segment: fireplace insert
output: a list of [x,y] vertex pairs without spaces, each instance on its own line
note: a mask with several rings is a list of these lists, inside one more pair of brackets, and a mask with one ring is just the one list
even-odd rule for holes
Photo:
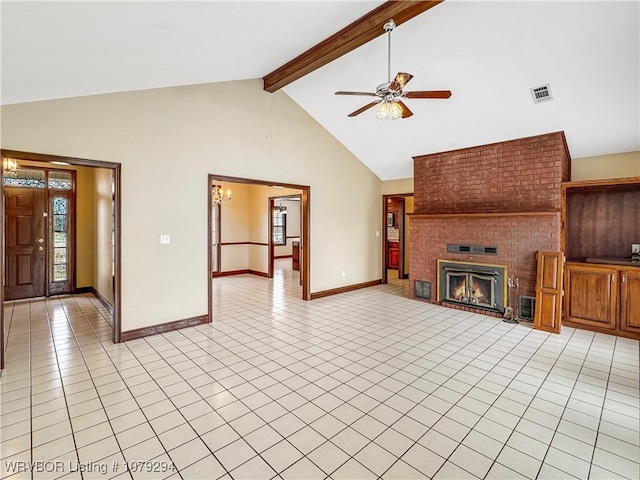
[[444,260],[438,260],[438,300],[443,303],[451,303],[503,313],[505,309],[506,297],[506,275],[507,267],[503,265],[485,264],[466,262],[459,262]]

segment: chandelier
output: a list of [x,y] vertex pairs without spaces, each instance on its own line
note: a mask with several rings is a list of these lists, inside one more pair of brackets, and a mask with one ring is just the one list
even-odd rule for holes
[[11,175],[16,173],[17,169],[17,160],[9,158],[4,158],[3,161],[3,172],[5,175],[9,174]]
[[287,207],[280,204],[281,205],[274,206],[274,212],[279,213],[283,214],[281,215],[286,215],[287,213]]
[[224,204],[228,204],[231,199],[231,190],[227,190],[226,197],[224,191],[220,185],[212,185],[212,189],[211,193],[212,201],[215,204],[219,205]]
[[385,120],[393,120],[401,118],[403,113],[402,106],[398,103],[399,99],[395,98],[390,99],[386,99],[381,102],[378,108],[376,115],[378,119]]

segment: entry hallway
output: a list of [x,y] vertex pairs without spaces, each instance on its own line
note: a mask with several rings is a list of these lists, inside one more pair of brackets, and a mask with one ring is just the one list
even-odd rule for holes
[[[280,269],[274,280],[248,275],[214,279],[214,323],[114,345],[106,311],[90,294],[6,303],[7,363],[1,378],[1,478],[252,478],[317,479],[520,478],[639,478],[639,341],[565,328],[560,336],[537,332],[527,324],[509,325],[495,318],[444,308],[408,298],[408,281],[400,281],[307,302],[302,301],[296,273]],[[17,471],[34,461],[34,471]]]

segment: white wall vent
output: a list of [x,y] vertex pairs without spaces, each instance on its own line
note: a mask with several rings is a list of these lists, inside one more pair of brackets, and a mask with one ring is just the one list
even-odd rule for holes
[[553,100],[549,84],[548,84],[532,88],[530,90],[535,105],[542,102],[547,101]]

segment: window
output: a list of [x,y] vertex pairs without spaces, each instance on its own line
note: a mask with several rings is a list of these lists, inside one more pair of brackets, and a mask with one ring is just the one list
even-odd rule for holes
[[68,199],[65,197],[59,197],[55,196],[52,198],[53,212],[53,225],[54,247],[53,270],[53,282],[68,281]]
[[276,207],[273,211],[272,233],[273,243],[275,245],[286,245],[286,210]]
[[72,188],[72,176],[71,172],[67,171],[50,171],[48,175],[48,185],[50,189],[71,190]]
[[4,186],[15,187],[42,188],[46,188],[46,181],[45,179],[46,175],[44,170],[38,170],[26,168],[18,168],[15,173],[6,174],[3,178]]

